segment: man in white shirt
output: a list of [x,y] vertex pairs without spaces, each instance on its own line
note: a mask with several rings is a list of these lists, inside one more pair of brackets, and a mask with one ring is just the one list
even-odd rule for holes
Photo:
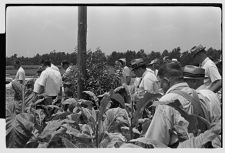
[[217,67],[213,61],[207,57],[205,49],[206,48],[201,45],[197,46],[195,46],[191,49],[192,55],[193,53],[194,62],[195,64],[199,64],[201,68],[205,69],[205,75],[206,79],[204,81],[204,85],[200,87],[202,89],[206,88],[214,92],[217,92],[222,87],[222,83],[221,76],[217,68]]
[[62,74],[62,78],[63,82],[69,75],[71,75],[74,70],[75,70],[72,64],[71,64],[67,61],[66,60],[62,62],[61,65],[63,69],[64,72]]
[[15,80],[19,82],[19,83],[24,85],[25,81],[25,72],[21,65],[21,64],[19,60],[17,60],[16,62],[15,60],[14,66],[17,70],[16,77],[15,75]]
[[37,71],[37,76],[38,76],[36,80],[35,81],[34,85],[33,92],[37,94],[39,92],[40,88],[40,83],[39,85],[40,80],[40,76],[43,70],[43,68],[44,67],[40,66]]
[[62,78],[60,72],[55,70],[51,68],[51,62],[48,60],[47,60],[44,62],[44,66],[45,70],[41,73],[40,77],[39,86],[40,84],[40,89],[38,93],[40,94],[44,93],[48,96],[53,98],[53,99],[57,97],[55,96],[62,96]]
[[136,77],[140,77],[141,78],[138,86],[139,89],[145,91],[152,93],[158,93],[159,91],[159,86],[157,78],[154,73],[151,69],[147,69],[146,66],[146,65],[142,58],[138,58],[140,59],[135,59],[132,61],[131,62],[131,67],[133,72],[135,73]]
[[[184,142],[189,140],[190,147],[202,147],[206,142],[202,139],[197,139],[200,141],[202,140],[202,142],[194,142],[196,140],[190,138],[194,135],[198,134],[194,126],[195,122],[189,122],[187,118],[182,115],[178,108],[173,107],[178,100],[179,104],[178,106],[184,113],[189,114],[194,114],[199,116],[204,117],[206,122],[210,122],[213,116],[209,115],[211,110],[206,107],[200,107],[200,105],[196,106],[197,101],[199,105],[201,101],[207,102],[206,98],[203,96],[199,97],[200,101],[196,100],[196,93],[194,89],[190,88],[188,84],[184,82],[182,68],[178,63],[174,62],[170,62],[160,67],[158,74],[161,86],[165,94],[158,102],[155,102],[156,106],[155,114],[145,135],[146,138],[157,141],[166,145],[167,146],[173,146],[179,142],[179,146]],[[195,102],[187,98],[185,94],[195,99]],[[188,143],[187,145],[183,145],[183,147],[188,147]],[[180,140],[179,137],[183,139],[183,141]],[[184,93],[184,95],[178,93]]]
[[122,75],[121,82],[122,84],[126,83],[124,84],[129,85],[131,81],[131,69],[130,71],[129,67],[126,66],[126,60],[125,58],[121,58],[119,59],[115,62],[115,66],[117,70],[117,73],[121,73]]

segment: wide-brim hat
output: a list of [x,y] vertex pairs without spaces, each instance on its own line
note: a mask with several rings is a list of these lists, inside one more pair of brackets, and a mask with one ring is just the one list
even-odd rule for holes
[[135,59],[131,61],[131,69],[133,70],[138,68],[142,66],[146,66],[146,64],[142,58],[137,58],[139,59]]
[[121,59],[117,60],[123,64],[126,64],[126,59],[124,58],[119,58]]
[[204,49],[207,47],[203,47],[201,44],[197,46],[195,46],[192,48],[191,48],[190,52],[191,52],[193,57],[194,57],[199,53],[206,50]]
[[202,79],[206,78],[205,75],[205,69],[192,65],[187,65],[182,68],[183,71],[183,75],[184,79],[189,79],[187,78],[192,79]]

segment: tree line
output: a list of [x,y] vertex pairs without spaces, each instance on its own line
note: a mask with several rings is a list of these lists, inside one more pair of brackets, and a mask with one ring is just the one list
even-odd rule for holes
[[[101,49],[99,48],[95,49],[94,51],[90,50],[87,51],[87,59],[93,59],[91,60],[93,63],[105,62],[109,65],[113,66],[116,60],[120,58],[126,58],[127,62],[128,67],[129,66],[132,59],[138,58],[142,58],[148,63],[152,61],[153,59],[157,58],[162,61],[163,57],[167,56],[170,59],[176,58],[181,64],[183,66],[189,64],[193,64],[191,58],[192,54],[188,51],[181,51],[181,50],[180,46],[169,51],[165,49],[162,53],[154,51],[152,51],[147,54],[142,48],[138,51],[132,50],[127,50],[126,52],[122,52],[114,51],[109,55],[105,55]],[[76,64],[77,60],[77,53],[76,49],[73,53],[57,52],[54,50],[50,52],[51,53],[41,55],[37,53],[34,57],[17,57],[17,54],[15,54],[10,57],[6,57],[6,66],[11,65],[13,65],[14,60],[17,59],[21,61],[22,65],[40,65],[42,59],[46,59],[48,58],[56,65],[60,65],[63,60],[66,60],[74,64]],[[222,51],[220,50],[216,50],[211,47],[206,50],[207,55],[215,62],[216,62],[220,59],[222,55]]]

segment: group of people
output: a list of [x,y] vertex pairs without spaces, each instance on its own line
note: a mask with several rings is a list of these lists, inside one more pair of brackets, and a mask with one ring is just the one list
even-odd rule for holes
[[[51,62],[48,58],[47,60],[42,60],[41,62],[41,66],[38,68],[37,73],[37,77],[35,80],[33,87],[33,91],[35,94],[36,95],[43,95],[51,98],[54,100],[57,96],[57,98],[61,98],[64,94],[65,89],[63,85],[63,82],[71,72],[72,70],[72,64],[71,64],[67,61],[63,61],[61,64],[62,69],[60,73],[60,71],[59,68],[52,63]],[[27,82],[25,78],[25,71],[22,66],[19,60],[16,60],[14,63],[14,67],[16,68],[17,72],[14,79],[11,84],[18,84],[18,83],[24,87],[25,87],[25,83]],[[37,97],[33,99],[35,99],[38,97],[36,96],[34,97]]]
[[146,64],[142,58],[131,60],[131,70],[135,75],[135,81],[132,85],[126,84],[129,86],[134,86],[135,89],[132,94],[141,97],[147,92],[153,93],[160,93],[163,95],[159,100],[154,102],[153,105],[156,106],[155,113],[147,131],[144,137],[169,147],[184,147],[189,148],[212,147],[221,147],[221,102],[222,104],[221,98],[217,94],[218,91],[222,89],[222,83],[221,76],[214,62],[206,55],[205,48],[200,45],[192,48],[191,50],[193,57],[194,64],[200,66],[188,65],[182,67],[180,63],[176,60],[168,60],[157,70],[158,65],[152,66],[153,63],[157,63],[156,60],[150,63],[150,67]]
[[[221,147],[221,99],[216,93],[222,89],[222,81],[221,76],[214,62],[206,56],[205,48],[200,45],[194,47],[191,49],[194,63],[200,66],[188,65],[182,67],[177,60],[166,60],[164,64],[160,66],[157,60],[153,60],[147,65],[142,58],[132,60],[130,68],[126,66],[126,59],[122,58],[115,62],[116,73],[121,74],[121,84],[127,86],[129,89],[130,95],[134,95],[141,98],[147,92],[154,94],[159,93],[163,96],[153,104],[156,106],[155,113],[147,131],[145,137],[170,147],[187,147],[194,148],[199,147]],[[63,92],[63,81],[70,73],[72,69],[72,65],[68,61],[63,61],[61,66],[65,70],[61,75],[59,68],[52,64],[50,60],[43,60],[40,67],[37,72],[38,76],[34,84],[33,92],[37,94],[45,94],[53,99],[57,97],[61,97]],[[25,72],[18,60],[14,63],[17,70],[18,70],[14,80],[24,85],[25,81]]]

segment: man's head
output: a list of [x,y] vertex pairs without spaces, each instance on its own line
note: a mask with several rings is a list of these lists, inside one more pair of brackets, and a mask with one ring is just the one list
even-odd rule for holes
[[184,81],[188,83],[188,84],[191,88],[196,89],[204,83],[205,75],[205,70],[202,68],[191,65],[187,65],[183,67],[183,69]]
[[193,56],[193,61],[194,63],[192,64],[198,65],[202,63],[207,56],[206,57],[206,53],[205,49],[206,47],[201,46],[203,45],[197,45],[199,46],[194,46],[191,50],[192,58]]
[[166,63],[162,65],[159,69],[158,74],[158,78],[160,82],[161,86],[161,87],[165,93],[172,85],[174,85],[175,84],[183,81],[183,74],[182,69],[179,63],[175,62],[168,62],[170,63]]
[[19,60],[15,60],[17,61],[14,61],[14,68],[16,69],[20,69],[18,68],[22,65],[21,64]]
[[142,77],[143,74],[146,70],[146,64],[142,58],[137,58],[139,59],[135,59],[131,61],[131,66],[132,70],[136,76],[137,77]]
[[44,69],[48,67],[51,67],[51,61],[47,59],[46,60],[42,60],[42,66]]
[[65,70],[69,67],[70,63],[68,61],[64,60],[61,64],[62,68]]
[[147,66],[151,69],[154,70],[159,69],[159,59],[155,58],[157,59],[152,60]]
[[115,68],[118,69],[122,68],[122,66],[121,61],[120,63],[117,59],[115,62]]

